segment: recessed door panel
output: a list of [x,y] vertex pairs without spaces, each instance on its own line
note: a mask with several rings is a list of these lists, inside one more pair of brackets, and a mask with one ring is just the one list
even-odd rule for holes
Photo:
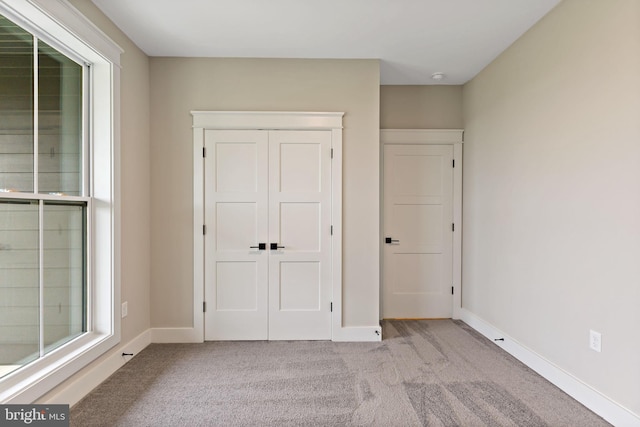
[[257,189],[258,167],[257,169],[258,153],[257,142],[223,142],[221,141],[215,144],[216,174],[216,188],[217,192],[235,192],[239,191],[248,192],[255,192]]
[[413,295],[438,294],[442,293],[442,286],[438,285],[442,282],[443,268],[439,254],[415,253],[397,253],[393,256],[391,268],[396,281],[395,294],[411,294]]
[[390,243],[384,242],[382,298],[382,313],[384,318],[450,318],[453,311],[453,298],[451,292],[453,284],[453,170],[452,165],[453,147],[433,145],[386,145],[384,149],[383,192],[384,237],[392,238]]
[[246,203],[230,202],[218,202],[216,205],[217,212],[216,231],[216,249],[219,251],[245,251],[258,241],[258,232],[257,227],[258,223],[257,213],[258,207],[256,203],[250,202]]
[[286,242],[286,247],[287,251],[307,251],[316,252],[320,251],[321,208],[320,203],[316,202],[289,202],[280,204],[280,233],[279,242]]
[[258,274],[255,262],[218,262],[216,266],[216,310],[221,311],[257,311],[257,306],[258,291],[259,281],[257,275]]
[[394,163],[393,188],[392,187],[393,194],[404,196],[442,196],[443,192],[442,172],[443,162],[442,156],[438,155],[421,155],[409,153],[405,155],[400,154],[396,154],[393,159]]
[[320,262],[281,262],[280,267],[280,311],[316,311],[320,310],[321,281],[320,268]]
[[408,251],[414,251],[432,253],[442,253],[443,247],[443,237],[442,226],[444,213],[442,205],[410,204],[397,204],[392,207],[392,214],[395,221],[395,225],[393,234],[394,238],[402,243],[403,250]]
[[297,142],[282,143],[279,150],[280,164],[280,191],[285,192],[319,192],[321,189],[321,178],[320,169],[322,165],[321,156],[321,144],[314,141],[309,141],[303,133],[303,137]]

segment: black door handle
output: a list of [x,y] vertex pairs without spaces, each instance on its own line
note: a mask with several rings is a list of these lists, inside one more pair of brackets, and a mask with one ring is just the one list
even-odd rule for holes
[[270,243],[270,249],[272,250],[276,250],[280,248],[284,248],[284,246],[279,246],[278,243]]
[[255,249],[262,250],[266,250],[266,243],[259,243],[258,246],[250,246],[250,248]]
[[399,240],[392,239],[391,237],[386,237],[385,239],[385,243],[388,244],[395,243],[399,243]]

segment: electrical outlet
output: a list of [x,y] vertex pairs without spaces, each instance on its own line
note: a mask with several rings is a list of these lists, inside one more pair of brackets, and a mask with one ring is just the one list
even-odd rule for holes
[[589,348],[597,352],[601,352],[602,337],[600,333],[592,330],[590,330],[589,341]]
[[127,303],[126,301],[122,303],[121,313],[121,317],[124,318],[128,315],[128,301]]

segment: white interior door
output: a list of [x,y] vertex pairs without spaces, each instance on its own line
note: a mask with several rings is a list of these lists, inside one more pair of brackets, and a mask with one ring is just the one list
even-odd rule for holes
[[205,238],[205,340],[256,340],[331,339],[331,139],[332,131],[230,131],[206,130],[205,135],[205,222],[208,228]]
[[269,251],[269,340],[291,340],[295,339],[316,340],[331,339],[331,131],[272,131],[269,135],[270,164],[269,195],[269,242],[282,247]]
[[205,299],[207,306],[205,317],[205,340],[266,340],[268,336],[268,251],[257,247],[261,243],[267,244],[268,236],[268,136],[266,132],[254,131],[230,131],[206,130],[205,135],[205,223],[208,229],[205,238]]
[[384,145],[383,205],[384,227],[382,314],[384,318],[451,318],[453,309],[453,227],[453,147],[449,145]]

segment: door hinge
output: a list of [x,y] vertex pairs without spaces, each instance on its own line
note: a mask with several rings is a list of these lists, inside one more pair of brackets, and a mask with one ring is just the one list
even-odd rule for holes
[[455,159],[453,159],[452,162],[452,167],[455,168]]
[[454,288],[452,285],[451,290],[451,294],[454,295]]
[[455,225],[456,224],[452,223],[452,231],[455,231]]
[[333,235],[333,225],[331,225],[330,228],[330,235]]
[[330,306],[330,312],[333,312],[333,304],[331,301]]
[[203,312],[206,312],[206,302],[203,301]]
[[207,226],[205,225],[203,225],[203,235],[206,235],[207,230]]
[[334,155],[334,150],[335,149],[331,148],[331,159],[333,159]]
[[466,131],[462,131],[462,140],[464,143],[465,132]]
[[206,147],[203,147],[203,158],[206,158]]

